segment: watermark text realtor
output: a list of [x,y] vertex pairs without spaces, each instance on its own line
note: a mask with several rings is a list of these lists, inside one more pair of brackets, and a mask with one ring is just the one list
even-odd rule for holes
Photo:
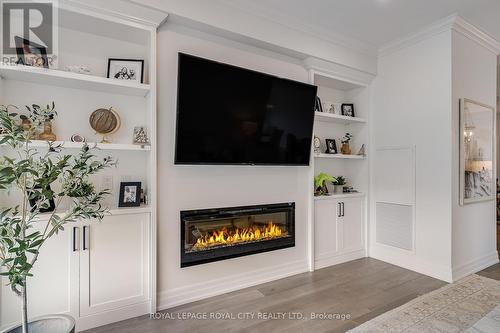
[[1,32],[2,63],[14,65],[16,64],[40,67],[51,68],[56,67],[56,63],[58,48],[58,23],[57,0],[36,0],[32,1],[6,0],[0,0],[0,7],[2,19]]

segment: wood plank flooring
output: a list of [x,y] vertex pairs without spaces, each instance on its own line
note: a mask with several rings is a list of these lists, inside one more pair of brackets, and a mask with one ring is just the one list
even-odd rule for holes
[[[305,273],[238,291],[214,297],[163,311],[164,318],[159,320],[151,320],[148,315],[132,319],[90,330],[84,333],[156,333],[165,332],[179,333],[260,332],[264,333],[285,332],[303,332],[326,333],[344,332],[385,312],[404,304],[412,299],[441,287],[446,283],[411,271],[370,258],[366,258],[319,270],[312,273]],[[227,317],[219,320],[210,319],[202,320],[188,319],[184,320],[177,317],[189,314],[216,314]],[[311,313],[318,313],[348,315],[349,319],[311,319]],[[485,276],[500,279],[500,265],[496,265],[480,273]],[[277,313],[285,313],[285,319],[263,318],[263,314],[273,314],[278,317]],[[302,319],[292,318],[293,315],[303,317]]]

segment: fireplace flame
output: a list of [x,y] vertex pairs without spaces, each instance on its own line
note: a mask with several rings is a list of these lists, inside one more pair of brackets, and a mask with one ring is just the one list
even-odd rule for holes
[[245,228],[237,228],[233,230],[229,230],[225,228],[212,232],[212,234],[207,234],[197,239],[197,241],[193,246],[193,248],[198,250],[221,245],[230,245],[236,243],[255,241],[279,237],[288,235],[285,231],[277,225],[270,222],[268,222],[267,226],[260,228],[256,226]]

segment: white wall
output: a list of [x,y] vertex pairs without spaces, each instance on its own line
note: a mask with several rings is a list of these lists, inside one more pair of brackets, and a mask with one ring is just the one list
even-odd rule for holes
[[453,45],[453,96],[452,100],[453,128],[453,172],[452,193],[453,215],[453,255],[452,260],[454,281],[455,280],[489,266],[497,262],[498,258],[496,247],[496,204],[495,200],[461,206],[459,204],[459,99],[468,98],[491,106],[496,108],[497,76],[497,55],[488,49],[458,32],[454,32],[452,37]]
[[[306,237],[309,176],[308,167],[260,167],[238,166],[174,166],[174,153],[177,80],[177,52],[183,52],[292,79],[306,82],[309,76],[305,69],[290,59],[221,39],[212,42],[207,38],[198,38],[199,34],[167,24],[160,29],[158,34],[159,100],[158,120],[159,146],[159,173],[158,264],[158,276],[159,308],[165,308],[202,298],[308,270]],[[296,247],[186,268],[180,268],[180,225],[179,212],[183,210],[269,203],[296,202]]]
[[[447,281],[451,281],[451,209],[452,205],[450,191],[452,185],[451,170],[452,161],[451,120],[451,31],[445,31],[380,57],[378,66],[379,72],[373,84],[372,151],[376,154],[376,149],[392,147],[416,147],[416,168],[415,219],[415,248],[413,252],[376,243],[375,197],[371,195],[370,244],[370,256]],[[377,192],[385,190],[377,187]],[[377,176],[372,173],[372,179]]]
[[167,12],[171,15],[170,20],[174,17],[185,24],[190,23],[204,30],[208,30],[253,45],[281,52],[285,54],[311,56],[352,68],[358,69],[372,74],[376,74],[376,50],[361,43],[347,38],[337,40],[327,36],[319,36],[315,33],[310,31],[302,31],[292,22],[285,24],[271,20],[263,15],[256,15],[233,7],[215,0],[211,1],[201,0],[130,0],[136,3],[141,4]]

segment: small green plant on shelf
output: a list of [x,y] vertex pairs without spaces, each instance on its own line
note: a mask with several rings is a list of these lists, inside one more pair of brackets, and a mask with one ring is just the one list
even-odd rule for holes
[[346,179],[342,176],[337,176],[335,181],[332,181],[332,185],[334,186],[334,193],[337,194],[343,193],[343,191],[344,187],[347,183]]
[[315,191],[315,196],[319,196],[328,194],[328,190],[326,185],[328,182],[332,182],[336,181],[336,178],[325,173],[321,172],[321,173],[314,177]]
[[[102,206],[103,198],[109,194],[108,190],[96,191],[88,178],[117,163],[110,157],[98,158],[92,154],[92,149],[85,144],[80,152],[74,155],[61,155],[62,147],[49,142],[49,149],[43,153],[29,146],[34,134],[34,127],[24,127],[19,124],[20,116],[10,110],[16,107],[0,105],[0,144],[7,146],[12,153],[0,156],[0,189],[19,194],[19,201],[8,205],[0,204],[0,275],[7,277],[10,288],[22,301],[22,332],[28,332],[27,299],[27,290],[28,278],[33,276],[33,268],[39,257],[41,249],[48,239],[60,233],[68,223],[89,219],[101,221],[108,212],[108,208]],[[30,113],[27,117],[35,122],[38,120],[45,121],[54,117],[54,104],[43,111],[36,107],[28,108]],[[71,204],[66,210],[61,210],[63,198],[70,198]],[[40,219],[42,212],[50,212]]]

